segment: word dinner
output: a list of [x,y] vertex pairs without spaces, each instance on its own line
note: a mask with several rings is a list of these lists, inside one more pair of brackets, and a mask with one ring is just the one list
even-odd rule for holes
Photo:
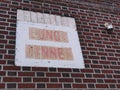
[[73,56],[71,48],[60,48],[56,47],[44,46],[30,45],[26,45],[26,56],[27,58],[40,59],[56,60],[73,60]]

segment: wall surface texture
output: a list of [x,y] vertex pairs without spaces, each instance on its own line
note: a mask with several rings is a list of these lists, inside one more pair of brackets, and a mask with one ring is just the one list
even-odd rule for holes
[[[50,89],[57,90],[119,90],[120,86],[120,25],[120,1],[118,0],[0,0],[0,89],[6,89],[11,88],[18,89],[35,89],[42,90],[46,89],[46,90]],[[19,9],[29,11],[37,12],[62,16],[75,18],[78,33],[84,59],[85,65],[85,69],[60,68],[35,67],[23,67],[15,66],[15,50],[16,26],[17,10]],[[105,27],[104,26],[104,22],[112,23],[114,28],[113,32],[109,33],[107,32]]]

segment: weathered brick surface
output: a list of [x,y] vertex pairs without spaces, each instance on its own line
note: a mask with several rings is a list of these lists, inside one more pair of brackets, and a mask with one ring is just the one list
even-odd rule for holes
[[[33,90],[39,88],[37,89],[41,88],[44,90],[55,90],[53,89],[62,90],[66,90],[67,88],[70,90],[106,90],[119,90],[120,86],[120,79],[119,81],[120,75],[120,60],[120,26],[120,8],[119,10],[120,4],[119,6],[120,1],[118,0],[56,0],[58,1],[52,0],[0,0],[0,66],[0,77],[0,89],[10,88],[14,88],[18,90],[21,89],[28,88]],[[17,12],[18,9],[26,10],[25,14],[29,13],[26,11],[38,12],[42,13],[58,15],[62,16],[75,18],[77,29],[82,50],[85,64],[85,69],[68,69],[60,68],[26,67],[18,67],[14,65],[15,45],[16,30]],[[106,28],[105,30],[104,23],[107,22],[112,23],[114,27],[114,31],[111,33],[107,33]],[[29,15],[27,16],[26,14],[25,19],[29,21]],[[52,18],[52,22],[54,22],[54,15]],[[34,13],[32,13],[32,17],[34,17]],[[33,19],[32,18],[33,22],[37,22]]]

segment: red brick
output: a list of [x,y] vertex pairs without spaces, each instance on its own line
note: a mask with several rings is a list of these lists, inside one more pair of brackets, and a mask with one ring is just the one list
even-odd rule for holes
[[7,35],[8,33],[8,31],[0,31],[0,35],[1,34]]
[[[90,43],[95,43],[95,40],[85,40],[85,42]],[[94,47],[94,49],[95,49],[95,48]]]
[[91,23],[88,25],[93,26],[98,26],[98,24],[93,24]]
[[[82,25],[81,28],[86,28],[90,29],[91,27],[92,26],[88,26]],[[75,16],[74,15],[74,17],[75,17]]]
[[111,45],[113,43],[109,41],[110,42],[107,41],[102,43],[105,44]]
[[105,45],[95,44],[95,47],[105,48]]
[[117,88],[120,88],[120,84],[117,84]]
[[10,1],[5,0],[1,0],[1,2],[8,3],[10,3]]
[[[115,49],[120,49],[120,46],[111,46]],[[119,41],[118,40],[118,42],[119,42]]]
[[70,72],[73,71],[69,68],[58,68],[58,71],[61,72]]
[[105,49],[106,52],[113,52],[114,54],[115,50],[113,49]]
[[18,72],[18,76],[35,76],[35,73],[33,72]]
[[120,75],[113,75],[114,78],[120,78]]
[[49,82],[49,78],[33,78],[33,82]]
[[89,32],[85,32],[82,34],[87,35],[93,36],[93,33]]
[[17,77],[4,77],[3,80],[3,82],[21,82],[21,78]]
[[59,73],[46,73],[46,76],[49,77],[61,77],[61,74]]
[[16,37],[14,36],[6,36],[6,39],[11,39],[15,40]]
[[4,55],[4,59],[14,59],[16,57],[13,55]]
[[119,57],[120,55],[120,54],[115,54],[116,57]]
[[110,64],[110,61],[99,61],[101,65],[102,64]]
[[[94,17],[89,17],[86,19],[92,20],[96,20],[96,18]],[[96,24],[95,24],[93,25],[98,25]]]
[[42,67],[32,67],[32,71],[48,71],[48,68],[44,67],[46,68]]
[[[14,23],[16,23],[16,20],[12,19],[7,19],[7,22]],[[6,29],[11,30],[15,30],[15,28],[9,27]]]
[[94,79],[83,79],[83,83],[96,83],[96,80]]
[[88,56],[89,52],[87,51],[83,51],[83,54],[87,54]]
[[84,63],[88,64],[86,63],[91,63],[91,61],[89,60],[84,60]]
[[6,50],[2,50],[1,49],[0,54],[5,54],[6,52]]
[[87,46],[87,43],[82,43],[81,41],[81,46]]
[[4,71],[0,71],[0,76],[5,76],[6,74],[6,72]]
[[102,73],[113,73],[113,71],[111,70],[102,70]]
[[89,56],[89,59],[99,59],[99,56]]
[[10,5],[11,8],[16,8],[21,9],[22,6],[14,5]]
[[108,88],[108,85],[106,84],[96,84],[96,88]]
[[70,82],[68,83],[73,82],[73,79],[71,78],[59,78],[59,82]]
[[61,7],[58,5],[52,4],[49,6],[60,9]]
[[105,79],[105,81],[104,79],[105,83],[116,83],[116,80],[114,79]]
[[32,4],[35,5],[33,4],[38,5],[42,5],[41,2],[31,1]]
[[108,60],[118,60],[118,58],[116,57],[107,57]]
[[102,65],[91,65],[91,68],[102,68]]
[[33,83],[19,83],[18,86],[18,88],[35,88],[35,84]]
[[10,24],[6,22],[0,22],[0,25],[7,26]]
[[14,31],[17,29],[12,27],[7,27],[7,30]]
[[0,83],[0,87],[1,89],[5,88],[5,83]]
[[6,61],[4,60],[0,60],[0,64],[6,64]]
[[102,55],[107,56],[107,53],[101,52],[97,52],[97,55]]
[[71,76],[74,77],[84,77],[84,74],[74,73],[72,73]]
[[62,84],[47,84],[47,88],[62,88]]
[[3,44],[7,44],[7,40],[0,40],[0,45],[2,43]]
[[73,88],[86,88],[87,87],[86,84],[73,84]]
[[96,78],[105,78],[105,75],[103,74],[93,74],[93,77]]
[[22,6],[25,6],[30,8],[31,7],[33,6],[31,4],[21,3]]
[[23,0],[12,0],[14,1],[21,2]]
[[20,67],[14,66],[3,66],[3,70],[20,70]]
[[81,69],[81,72],[88,73],[93,73],[93,69]]
[[118,65],[120,65],[120,62],[118,62]]
[[[113,38],[109,40],[112,42],[119,42],[119,40],[117,39],[113,39]],[[118,47],[119,47],[119,46],[118,45]]]
[[9,15],[7,14],[0,14],[0,17],[9,18]]
[[120,69],[120,66],[110,66],[111,69]]
[[97,51],[97,48],[91,47],[87,47],[87,50],[96,51]]
[[15,45],[5,45],[5,48],[8,49],[15,49]]
[[[101,40],[103,38],[99,37],[94,37],[91,39],[97,40]],[[103,46],[104,46],[104,45],[103,44]]]
[[100,31],[96,30],[91,30],[91,32],[98,33],[100,33]]

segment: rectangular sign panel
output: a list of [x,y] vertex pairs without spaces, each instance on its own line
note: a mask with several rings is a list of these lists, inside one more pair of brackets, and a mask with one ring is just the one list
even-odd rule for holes
[[[18,66],[25,66],[44,67],[50,67],[69,68],[84,68],[83,56],[82,55],[79,39],[77,33],[76,28],[71,27],[67,26],[67,23],[65,26],[61,24],[61,26],[59,23],[59,25],[52,21],[54,24],[48,23],[49,22],[44,23],[43,22],[45,21],[41,21],[42,23],[35,22],[31,22],[36,20],[34,20],[30,21],[31,19],[29,21],[19,20],[19,17],[17,22],[16,41],[16,46],[15,65]],[[51,16],[49,21],[50,21],[52,17],[56,18],[55,17],[54,15]],[[57,22],[62,20],[63,19],[59,20],[56,19]],[[67,19],[66,17],[66,20],[71,20],[69,19],[71,18]],[[46,13],[45,17],[47,15]],[[73,20],[72,18],[71,22]],[[42,15],[41,13],[40,15]],[[65,16],[64,19],[65,20]],[[69,25],[71,25],[70,23]]]

